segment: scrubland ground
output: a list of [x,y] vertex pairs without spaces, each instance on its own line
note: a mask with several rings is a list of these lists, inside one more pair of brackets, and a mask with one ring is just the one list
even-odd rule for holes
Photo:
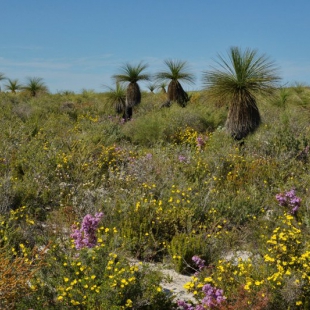
[[[169,108],[160,108],[165,99],[163,94],[142,93],[142,103],[134,108],[132,121],[124,122],[107,103],[106,95],[84,91],[81,95],[69,94],[47,94],[33,98],[20,94],[0,93],[0,207],[1,211],[0,232],[1,259],[0,274],[0,308],[5,309],[310,309],[310,247],[309,243],[310,215],[309,205],[310,90],[305,87],[298,86],[278,90],[274,97],[258,99],[258,104],[263,122],[256,132],[240,143],[228,136],[224,128],[228,106],[209,100],[207,93],[193,92],[188,106],[182,108],[174,104]],[[180,274],[192,276],[184,287],[197,301],[178,301],[162,287],[164,275],[147,263],[164,264]]]

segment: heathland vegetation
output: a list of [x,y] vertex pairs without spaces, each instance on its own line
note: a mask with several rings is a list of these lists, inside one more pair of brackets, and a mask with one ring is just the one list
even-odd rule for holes
[[[257,309],[310,309],[310,246],[309,242],[310,126],[310,88],[298,84],[284,87],[276,84],[279,80],[274,64],[254,51],[232,48],[227,58],[221,56],[213,69],[204,73],[205,90],[185,93],[181,82],[194,82],[194,76],[188,69],[186,62],[167,60],[164,69],[153,78],[146,71],[147,65],[141,62],[136,66],[127,63],[113,78],[116,86],[102,93],[84,90],[80,95],[67,91],[51,95],[41,78],[30,78],[25,87],[16,80],[8,80],[1,74],[0,108],[0,211],[0,309],[181,309]],[[177,300],[171,292],[166,292],[161,284],[168,280],[155,268],[148,266],[151,261],[193,276],[184,289],[192,293],[195,301]],[[148,80],[149,92],[141,91],[138,82]]]

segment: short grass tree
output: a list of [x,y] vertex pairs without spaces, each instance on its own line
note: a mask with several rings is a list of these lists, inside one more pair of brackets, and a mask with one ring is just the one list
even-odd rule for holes
[[194,83],[194,75],[189,71],[187,61],[173,60],[169,59],[164,61],[167,69],[159,72],[155,76],[157,81],[161,82],[165,82],[169,81],[167,93],[167,101],[166,106],[170,106],[173,101],[177,102],[180,106],[184,107],[189,100],[189,98],[187,94],[184,90],[180,82],[183,81],[189,83]]
[[137,105],[141,102],[141,93],[138,81],[146,81],[150,80],[150,75],[144,72],[148,66],[148,65],[141,62],[137,65],[132,65],[128,63],[124,64],[121,68],[120,73],[113,76],[116,82],[124,83],[128,83],[126,94],[126,107],[124,116],[125,120],[129,120],[132,116],[132,108]]

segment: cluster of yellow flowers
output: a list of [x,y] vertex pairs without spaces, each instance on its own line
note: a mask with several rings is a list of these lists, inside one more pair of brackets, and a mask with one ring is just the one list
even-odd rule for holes
[[267,240],[268,248],[268,252],[264,257],[265,262],[272,271],[267,279],[273,288],[282,287],[289,279],[293,280],[295,286],[301,288],[302,294],[301,299],[305,299],[308,295],[310,291],[310,254],[309,241],[305,239],[300,229],[301,223],[296,221],[296,219],[290,214],[285,214],[280,219],[282,224],[274,230],[272,236]]
[[29,215],[27,211],[27,207],[25,206],[21,206],[23,207],[18,208],[15,210],[10,210],[10,212],[8,216],[0,215],[0,241],[3,241],[5,245],[11,235],[11,231],[9,230],[13,229],[12,227],[17,224],[21,221],[25,221],[26,224],[31,226],[35,224],[35,222]]
[[289,283],[299,289],[299,293],[296,293],[295,300],[295,305],[302,306],[309,295],[310,291],[310,254],[309,243],[302,234],[300,228],[301,224],[290,214],[285,214],[278,220],[281,224],[273,230],[272,235],[266,240],[261,240],[267,243],[267,252],[263,257],[259,256],[250,256],[245,259],[226,260],[222,259],[217,262],[216,266],[212,269],[209,268],[201,271],[198,276],[194,276],[190,282],[185,285],[185,288],[195,294],[203,285],[209,283],[223,289],[226,295],[236,294],[236,288],[241,286],[250,294],[254,294],[253,296],[262,289],[276,295]]
[[92,122],[97,123],[99,120],[99,116],[97,115],[92,115],[88,112],[89,113],[79,114],[78,115],[77,121],[79,122],[83,121],[88,120]]
[[[139,270],[139,265],[131,265],[126,262],[120,261],[117,254],[113,253],[108,253],[108,260],[101,275],[97,274],[94,269],[92,264],[82,259],[66,256],[63,263],[64,271],[65,272],[60,285],[56,288],[57,300],[63,304],[76,306],[89,304],[89,301],[94,298],[94,295],[99,295],[108,287],[113,290],[121,298],[123,295],[122,291],[136,282],[136,274]],[[92,260],[96,264],[100,263],[101,255],[100,248],[105,245],[102,243],[90,251]],[[124,308],[122,309],[131,308],[132,306],[132,301],[128,299]],[[101,227],[100,231],[107,231],[107,228]],[[57,247],[53,250],[57,251]]]
[[124,160],[126,155],[124,151],[120,149],[118,149],[115,145],[109,146],[103,146],[102,144],[99,156],[96,159],[97,165],[99,168],[106,167],[110,167],[108,168],[114,167],[114,169],[117,165],[117,164]]
[[110,259],[108,262],[107,267],[106,267],[109,284],[111,288],[115,288],[116,287],[120,289],[124,289],[124,288],[132,283],[135,283],[136,279],[135,274],[139,269],[139,265],[131,265],[133,266],[121,264],[121,262],[117,260],[117,256],[114,252],[109,254]]
[[14,220],[16,221],[20,219],[25,219],[26,223],[30,225],[34,225],[34,219],[33,221],[27,213],[27,207],[25,206],[21,206],[23,207],[18,208],[15,210],[10,210],[9,222],[10,221]]
[[65,169],[69,169],[70,165],[72,162],[72,156],[71,154],[67,154],[63,152],[58,154],[57,155],[56,160],[57,166],[57,170]]
[[173,141],[177,144],[183,144],[187,145],[201,149],[207,139],[208,140],[211,136],[211,134],[201,134],[194,129],[190,127],[186,127],[181,129],[173,136]]
[[193,146],[197,145],[196,144],[196,140],[198,136],[198,132],[193,129],[189,127],[184,127],[186,128],[182,128],[174,135],[173,140],[178,144],[187,144]]

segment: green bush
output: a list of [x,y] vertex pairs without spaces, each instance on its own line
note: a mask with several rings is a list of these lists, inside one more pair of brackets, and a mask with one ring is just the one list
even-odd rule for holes
[[176,271],[180,273],[186,274],[190,274],[197,270],[197,266],[193,265],[192,256],[197,255],[204,259],[207,265],[211,262],[210,243],[208,239],[207,234],[199,234],[195,235],[187,234],[178,234],[173,237],[170,243],[169,248],[169,253],[172,259],[173,264]]

